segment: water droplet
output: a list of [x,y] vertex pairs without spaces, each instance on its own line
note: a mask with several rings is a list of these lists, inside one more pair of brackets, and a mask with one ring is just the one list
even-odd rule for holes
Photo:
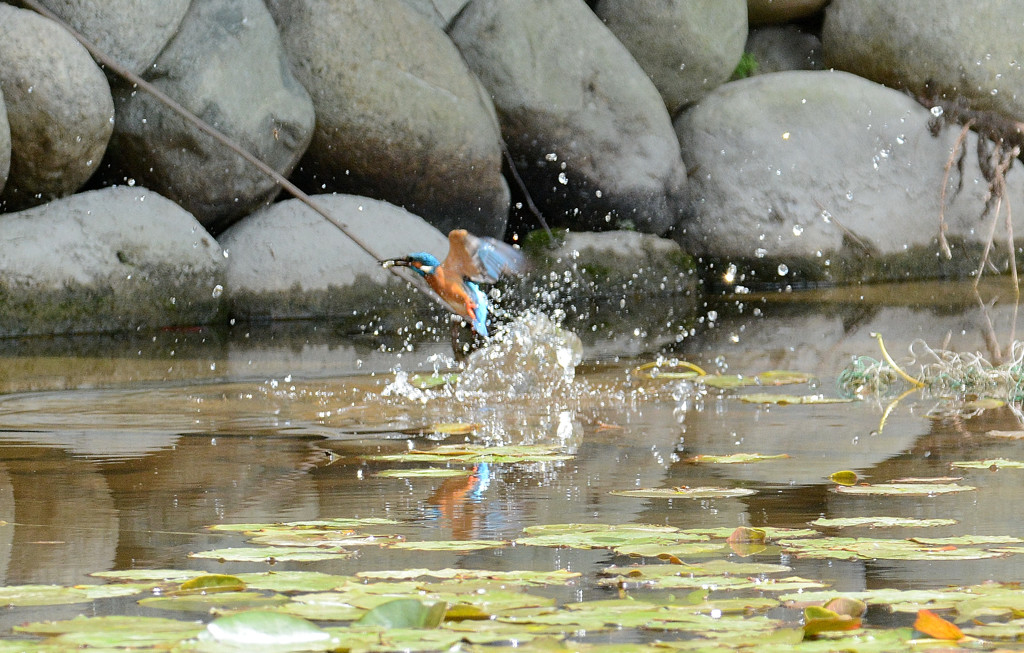
[[224,289],[222,285],[216,284],[212,290],[212,298],[219,298],[222,294]]
[[136,183],[135,179],[130,177],[127,181],[127,185],[130,187],[134,187]]
[[943,107],[935,105],[930,110],[931,114],[935,117],[941,117],[944,112]]
[[764,248],[757,248],[755,251],[755,256],[758,258],[762,258],[767,255],[768,251]]
[[565,185],[568,183],[568,179],[567,175],[563,172],[560,172],[558,176],[558,180],[561,184]]
[[801,236],[804,230],[803,226],[799,224],[794,224],[792,228],[792,232],[794,236]]
[[777,268],[777,272],[779,276],[785,276],[788,274],[789,270],[788,266],[784,263],[780,263]]

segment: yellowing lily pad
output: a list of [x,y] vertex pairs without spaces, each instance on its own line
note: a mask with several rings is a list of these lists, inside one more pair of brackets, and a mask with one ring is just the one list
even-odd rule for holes
[[209,594],[189,594],[174,596],[158,596],[141,599],[138,603],[142,606],[167,610],[207,613],[259,608],[266,608],[283,604],[289,600],[285,597],[277,595],[266,595],[258,592],[244,591],[242,592],[217,592]]
[[396,580],[426,577],[455,580],[493,580],[501,582],[528,585],[565,585],[580,577],[582,573],[559,569],[548,571],[533,571],[525,570],[503,571],[472,569],[456,569],[450,568],[435,570],[420,568],[401,570],[367,571],[357,572],[356,576],[363,579],[382,580]]
[[704,487],[674,487],[670,488],[652,488],[609,491],[611,495],[644,498],[665,498],[669,499],[678,498],[703,499],[720,498],[731,498],[747,496],[756,494],[756,490],[740,488]]
[[840,486],[833,489],[836,493],[859,495],[913,496],[931,496],[976,490],[974,486],[961,485],[953,483],[945,484],[901,483],[884,483],[882,484],[860,485],[846,487]]
[[829,476],[829,480],[839,485],[848,486],[854,485],[858,482],[859,478],[856,472],[848,470],[844,470],[842,471],[834,472]]
[[334,549],[314,547],[271,547],[239,547],[219,549],[190,553],[189,557],[196,558],[240,562],[256,562],[270,564],[281,562],[310,562],[351,557],[353,552],[343,549]]
[[978,469],[1016,468],[1017,469],[1024,468],[1024,461],[1001,459],[986,459],[988,460],[964,461],[957,461],[950,464],[951,468]]
[[774,460],[785,459],[791,457],[787,454],[770,454],[748,453],[733,453],[735,454],[715,455],[697,455],[684,459],[684,462],[699,464],[701,463],[722,464],[743,464]]

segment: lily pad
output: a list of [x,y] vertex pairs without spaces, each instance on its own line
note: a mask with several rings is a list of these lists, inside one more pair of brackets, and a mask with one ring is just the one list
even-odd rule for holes
[[280,592],[305,592],[328,591],[345,585],[354,581],[354,577],[338,575],[309,571],[268,571],[270,572],[248,573],[239,574],[236,576],[251,589],[256,589]]
[[867,485],[841,486],[833,488],[835,492],[844,494],[863,495],[910,496],[931,496],[976,490],[974,486],[960,485],[955,483],[939,484],[909,483],[884,483]]
[[447,461],[471,463],[511,463],[534,462],[553,462],[569,460],[574,456],[562,453],[559,447],[543,445],[516,445],[491,447],[476,445],[442,445],[431,449],[410,451],[406,453],[373,455],[365,456],[364,460],[377,461],[408,462],[430,462]]
[[447,468],[435,467],[430,467],[428,468],[392,469],[377,472],[374,476],[393,478],[442,478],[470,476],[474,471],[467,469]]
[[730,498],[748,496],[756,494],[756,490],[740,488],[704,487],[684,487],[658,488],[649,488],[609,491],[611,495],[642,498],[682,498],[697,499]]
[[370,610],[355,623],[359,625],[370,625],[381,626],[385,628],[436,628],[441,622],[447,609],[447,604],[443,602],[425,603],[415,598],[405,598],[390,601]]
[[274,564],[278,562],[311,562],[316,561],[347,558],[352,556],[353,552],[343,549],[328,549],[316,547],[268,547],[235,547],[190,553],[189,557],[196,558],[238,562],[256,562],[268,564]]
[[138,584],[117,583],[108,585],[82,585],[71,587],[48,585],[17,585],[0,587],[0,605],[13,606],[38,606],[83,603],[103,598],[136,595],[153,587],[151,583]]
[[501,540],[439,540],[435,541],[406,541],[390,544],[388,548],[393,549],[427,551],[466,551],[506,547],[508,542]]
[[842,471],[834,472],[829,476],[829,480],[839,485],[848,486],[854,485],[858,482],[859,478],[855,471],[843,470]]
[[409,379],[410,384],[419,389],[429,389],[439,387],[446,385],[453,385],[457,383],[460,375],[457,373],[450,373],[448,374],[438,374],[424,375],[418,374],[412,375]]
[[956,524],[958,520],[942,518],[925,519],[885,516],[870,517],[830,518],[820,518],[810,522],[811,525],[829,528],[861,527],[876,528],[901,527],[932,527],[952,525]]
[[283,604],[288,601],[287,597],[276,595],[266,595],[258,592],[245,591],[241,592],[220,592],[209,594],[190,594],[174,596],[160,596],[141,599],[138,604],[146,607],[167,610],[206,613],[270,607]]
[[220,574],[206,574],[189,579],[182,583],[178,590],[182,592],[205,592],[228,591],[239,591],[244,590],[246,586],[244,582],[236,576]]
[[770,454],[748,453],[733,453],[735,454],[715,455],[697,455],[684,459],[684,462],[698,464],[702,463],[725,464],[743,464],[790,458],[789,454]]
[[783,405],[802,404],[826,404],[849,403],[855,400],[848,398],[828,397],[819,394],[813,395],[793,395],[769,393],[752,393],[737,396],[739,400],[748,403]]
[[367,527],[396,525],[401,522],[383,518],[339,518],[337,519],[327,519],[269,523],[251,523],[217,524],[206,527],[211,531],[224,532],[236,532],[255,533],[270,530],[291,530],[305,528],[336,529],[358,529]]
[[979,548],[925,545],[911,540],[831,537],[788,540],[781,540],[777,543],[787,552],[800,558],[852,560],[856,559],[915,560],[933,561],[950,560],[973,560],[999,557],[1006,554]]
[[989,459],[985,460],[965,461],[956,461],[949,464],[952,468],[975,469],[986,469],[1013,468],[1017,469],[1024,468],[1024,461],[1001,459]]
[[331,634],[307,620],[277,612],[253,610],[218,618],[209,623],[205,631],[198,636],[200,640],[208,639],[219,643],[241,647],[294,646],[327,642],[331,638]]
[[80,616],[67,620],[30,623],[13,627],[14,632],[57,638],[54,642],[69,648],[89,647],[94,648],[140,648],[160,645],[169,646],[197,635],[203,628],[202,623],[155,617],[110,615],[92,617]]
[[482,579],[527,585],[564,585],[581,576],[581,572],[572,572],[560,569],[549,571],[531,571],[527,570],[505,571],[470,569],[454,569],[450,568],[437,570],[419,568],[417,569],[373,571],[362,571],[355,574],[359,578],[381,580],[396,580],[429,577],[441,579],[466,580],[478,580]]

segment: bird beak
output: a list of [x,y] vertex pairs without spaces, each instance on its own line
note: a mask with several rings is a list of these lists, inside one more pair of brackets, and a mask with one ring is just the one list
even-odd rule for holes
[[412,267],[412,262],[408,259],[390,259],[386,260],[378,261],[383,268],[389,268],[395,266],[399,266]]

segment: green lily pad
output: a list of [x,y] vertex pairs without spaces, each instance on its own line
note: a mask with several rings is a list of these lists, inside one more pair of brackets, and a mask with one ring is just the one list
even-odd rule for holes
[[976,469],[988,469],[1011,468],[1019,469],[1024,467],[1024,461],[1001,459],[990,459],[986,460],[964,461],[956,461],[949,464],[953,468]]
[[374,476],[392,478],[442,478],[470,476],[473,472],[468,469],[464,469],[433,467],[427,468],[391,469],[378,472]]
[[517,545],[575,548],[583,549],[604,548],[615,548],[627,545],[654,544],[665,546],[677,544],[681,542],[705,539],[694,535],[683,535],[673,528],[667,530],[663,527],[648,527],[644,525],[631,525],[588,524],[570,525],[553,525],[526,529],[527,535],[516,540]]
[[199,636],[199,640],[207,640],[238,647],[297,647],[310,644],[325,643],[332,639],[331,634],[309,621],[290,615],[269,611],[251,610],[244,612],[220,617],[210,622]]
[[351,576],[345,576],[308,571],[268,571],[270,572],[248,573],[239,574],[236,576],[251,589],[256,589],[280,592],[311,592],[332,590],[356,580]]
[[[764,532],[766,540],[770,542],[782,538],[792,539],[810,537],[820,537],[821,533],[813,529],[801,529],[778,527],[762,526],[757,529]],[[729,538],[734,534],[736,529],[728,527],[718,527],[716,528],[697,528],[687,529],[681,532],[688,534],[701,535],[713,538]]]
[[159,596],[142,599],[137,603],[146,607],[178,611],[207,613],[259,608],[266,608],[283,604],[288,601],[287,597],[276,595],[266,595],[258,592],[244,591],[242,592],[218,592],[210,594],[189,594],[173,596]]
[[789,458],[789,454],[770,454],[748,453],[733,453],[735,454],[715,455],[697,455],[684,459],[684,462],[698,464],[702,463],[725,464],[744,464]]
[[777,543],[787,552],[801,558],[824,559],[840,559],[851,560],[855,559],[918,560],[934,561],[947,560],[973,560],[999,557],[1006,554],[979,548],[958,548],[954,546],[933,546],[925,545],[909,540],[835,537],[791,540],[781,540]]
[[508,541],[498,540],[439,540],[435,541],[406,541],[398,542],[388,545],[389,549],[429,551],[466,551],[496,548],[502,548],[508,545]]
[[741,488],[704,487],[673,487],[671,488],[651,488],[609,491],[610,495],[643,498],[665,498],[669,499],[676,498],[703,499],[720,498],[734,498],[756,494],[756,490]]
[[107,585],[82,585],[71,587],[48,585],[19,585],[0,587],[0,605],[12,606],[36,606],[84,603],[99,599],[135,595],[154,587],[149,583],[119,583]]
[[357,546],[380,546],[401,541],[400,537],[392,535],[373,535],[361,534],[345,529],[332,529],[303,528],[299,529],[280,530],[272,529],[254,534],[249,541],[254,544],[279,547],[300,547],[337,548]]
[[993,544],[1015,544],[1024,542],[1024,539],[1012,536],[965,535],[967,536],[937,537],[939,538],[917,537],[910,538],[910,541],[923,545],[940,547],[947,546],[967,546]]
[[443,602],[425,603],[415,598],[404,598],[390,601],[374,608],[361,617],[356,623],[363,626],[372,625],[387,628],[436,628],[441,622],[447,609],[447,604]]
[[197,570],[151,569],[132,569],[130,570],[113,570],[94,572],[89,575],[94,577],[117,581],[162,582],[180,583],[205,573]]
[[175,643],[194,637],[204,628],[201,623],[154,617],[112,615],[91,617],[80,616],[67,620],[30,623],[13,627],[13,632],[58,638],[54,642],[70,649],[83,647],[98,648],[145,648],[161,645],[168,648]]
[[829,528],[861,527],[876,528],[901,527],[932,527],[952,525],[956,524],[958,520],[942,518],[923,519],[886,516],[870,517],[830,518],[820,518],[810,522],[811,525]]
[[960,485],[955,483],[939,484],[909,483],[885,483],[881,484],[846,486],[833,487],[833,491],[841,494],[862,495],[913,496],[931,496],[976,490],[974,486]]
[[311,562],[316,561],[347,558],[352,556],[353,552],[342,549],[327,549],[315,547],[269,547],[237,547],[190,553],[189,557],[195,558],[239,562],[256,562],[268,564],[274,564],[278,562]]
[[355,574],[359,578],[378,580],[396,580],[429,577],[441,579],[464,580],[469,581],[485,579],[508,583],[543,586],[548,585],[562,586],[580,577],[582,573],[559,569],[551,571],[502,571],[471,569],[454,569],[450,568],[437,570],[419,568],[417,569],[373,571],[362,571]]
[[655,579],[671,576],[685,575],[692,576],[727,575],[744,577],[788,572],[793,570],[790,566],[767,563],[737,563],[724,560],[710,560],[694,564],[652,564],[608,567],[600,573],[604,576],[611,576],[634,579]]
[[410,384],[419,389],[430,389],[447,385],[453,385],[457,383],[460,375],[457,373],[451,373],[447,374],[438,374],[424,375],[418,374],[412,375],[409,379]]
[[236,532],[255,533],[268,530],[291,530],[305,528],[334,529],[358,529],[367,527],[396,525],[401,522],[383,518],[339,518],[333,519],[311,520],[269,523],[252,523],[218,524],[207,526],[208,530],[220,532]]
[[735,576],[717,576],[703,575],[691,576],[683,574],[646,578],[606,578],[599,580],[598,585],[619,587],[625,584],[651,589],[693,589],[702,588],[711,591],[742,590],[776,591],[781,592],[823,588],[828,586],[820,581],[798,577],[789,577],[774,579],[763,579]]

